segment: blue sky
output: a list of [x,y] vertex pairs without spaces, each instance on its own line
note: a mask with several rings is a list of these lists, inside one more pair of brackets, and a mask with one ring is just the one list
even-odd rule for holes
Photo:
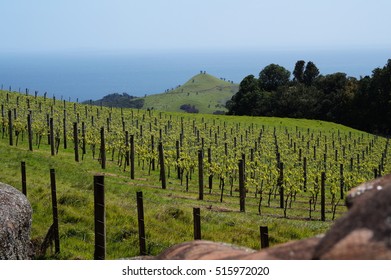
[[1,36],[0,53],[17,52],[99,52],[184,51],[195,50],[202,51],[217,50],[221,51],[242,50],[271,50],[280,49],[284,50],[323,49],[329,50],[348,49],[389,49],[391,45],[391,38],[389,30],[391,23],[391,0],[324,0],[320,1],[308,0],[192,0],[66,0],[61,1],[47,0],[0,0],[1,19],[0,32]]

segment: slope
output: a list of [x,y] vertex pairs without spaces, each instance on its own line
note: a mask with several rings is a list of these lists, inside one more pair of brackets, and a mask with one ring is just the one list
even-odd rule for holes
[[145,102],[144,103],[143,109],[152,108],[159,110],[175,112],[184,112],[179,108],[183,105],[189,105],[194,107],[199,110],[199,113],[213,113],[217,111],[226,111],[225,106],[226,101],[230,99],[238,90],[238,85],[231,82],[222,80],[203,72],[203,73],[197,75],[188,80],[185,84],[165,93],[151,95],[144,98]]

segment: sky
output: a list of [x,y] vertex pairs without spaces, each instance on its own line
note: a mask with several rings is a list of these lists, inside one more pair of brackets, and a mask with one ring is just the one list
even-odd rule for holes
[[391,24],[391,1],[386,0],[253,0],[112,0],[0,0],[1,21],[0,28],[0,53],[63,52],[101,52],[116,53],[125,52],[196,51],[281,50],[309,50],[391,49],[391,38],[389,28]]

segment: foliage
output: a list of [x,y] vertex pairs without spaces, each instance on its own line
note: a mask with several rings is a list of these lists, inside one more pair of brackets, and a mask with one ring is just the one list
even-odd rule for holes
[[188,104],[184,104],[180,106],[180,109],[183,110],[188,113],[199,113],[199,111],[194,105]]
[[[293,80],[289,80],[288,71],[274,64],[267,65],[261,72],[258,80],[253,76],[244,77],[238,92],[227,102],[228,114],[235,115],[270,116],[317,119],[335,122],[347,125],[370,132],[385,135],[390,135],[391,111],[391,60],[382,68],[375,69],[371,77],[367,76],[359,79],[349,77],[344,73],[337,73],[325,75],[319,75],[319,70],[314,63],[310,61],[305,65],[304,60],[298,60],[293,71]],[[258,83],[260,87],[254,87]]]
[[271,64],[267,66],[260,72],[259,77],[259,81],[260,89],[261,89],[265,91],[273,91],[277,90],[277,88],[287,85],[289,81],[291,73],[283,67],[275,64]]
[[113,93],[105,96],[101,99],[95,101],[91,101],[93,100],[83,102],[84,104],[88,104],[100,106],[100,105],[109,107],[130,108],[134,108],[138,109],[142,108],[144,104],[144,100],[143,99],[138,97],[132,96],[126,93],[121,94],[117,93]]

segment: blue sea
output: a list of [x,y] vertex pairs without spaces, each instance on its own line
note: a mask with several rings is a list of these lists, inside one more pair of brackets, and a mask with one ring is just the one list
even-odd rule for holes
[[354,51],[292,51],[214,52],[203,52],[129,53],[114,54],[102,53],[88,53],[14,54],[0,54],[0,83],[3,89],[9,89],[24,92],[27,87],[32,95],[36,91],[42,96],[46,91],[49,97],[74,101],[97,100],[110,93],[126,93],[136,96],[143,96],[162,92],[182,84],[202,70],[214,76],[239,83],[246,76],[251,74],[257,77],[262,69],[270,63],[277,63],[292,72],[297,60],[313,61],[317,66],[322,74],[329,74],[337,72],[343,72],[350,76],[357,77],[371,75],[373,69],[384,66],[391,57],[391,50],[369,50],[361,51]]

